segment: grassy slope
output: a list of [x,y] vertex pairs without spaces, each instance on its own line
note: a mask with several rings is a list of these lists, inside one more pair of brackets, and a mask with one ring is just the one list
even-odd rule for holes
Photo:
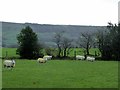
[[105,61],[97,61],[93,62],[81,61],[67,60],[63,61],[57,60],[53,61],[48,61],[48,62],[44,64],[40,64],[35,61],[24,60],[17,60],[16,62],[16,66],[12,71],[3,68],[3,88],[22,88],[20,87],[27,88],[69,88],[110,88],[117,88],[118,84],[118,62],[110,61],[109,62]]

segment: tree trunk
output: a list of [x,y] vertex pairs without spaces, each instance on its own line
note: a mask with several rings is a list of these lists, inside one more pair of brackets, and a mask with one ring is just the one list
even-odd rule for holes
[[60,53],[61,55],[61,48],[59,46],[58,51],[58,55],[59,59],[61,57]]
[[66,57],[66,47],[64,50],[64,57]]
[[89,49],[87,47],[87,51],[86,49],[87,52],[87,55],[89,55]]

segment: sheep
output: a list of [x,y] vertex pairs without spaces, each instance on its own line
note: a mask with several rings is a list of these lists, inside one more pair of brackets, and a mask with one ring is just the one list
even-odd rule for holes
[[52,56],[49,56],[47,55],[42,58],[46,60],[51,60]]
[[15,60],[6,60],[2,63],[4,64],[4,68],[6,67],[9,68],[7,67],[11,68],[15,67]]
[[92,61],[92,62],[96,60],[94,59],[96,58],[88,56],[87,59],[87,61]]
[[37,62],[38,61],[40,63],[46,63],[46,60],[42,58],[38,58]]
[[76,55],[76,60],[80,60],[78,59],[83,60],[85,59],[85,57],[80,55]]

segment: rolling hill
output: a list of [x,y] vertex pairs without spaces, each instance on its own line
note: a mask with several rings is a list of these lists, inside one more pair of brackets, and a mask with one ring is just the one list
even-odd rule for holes
[[13,47],[17,46],[17,41],[16,37],[18,33],[19,34],[22,28],[24,28],[26,26],[30,26],[33,30],[33,31],[37,33],[39,39],[39,43],[40,42],[44,43],[49,46],[53,46],[56,44],[53,41],[54,34],[57,32],[65,31],[65,36],[70,38],[71,39],[77,40],[77,39],[80,35],[81,32],[96,32],[98,30],[102,30],[106,27],[104,26],[89,26],[73,25],[58,25],[44,24],[28,23],[20,23],[4,22],[0,22],[2,27],[2,43],[3,47]]

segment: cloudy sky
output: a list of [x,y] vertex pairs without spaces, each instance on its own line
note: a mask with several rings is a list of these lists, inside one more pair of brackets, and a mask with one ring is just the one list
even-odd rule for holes
[[14,22],[23,23],[28,22],[32,23],[47,24],[57,24],[74,25],[94,25],[98,26],[107,25],[108,22],[117,23],[118,21],[118,1],[120,0],[0,0],[0,21]]

